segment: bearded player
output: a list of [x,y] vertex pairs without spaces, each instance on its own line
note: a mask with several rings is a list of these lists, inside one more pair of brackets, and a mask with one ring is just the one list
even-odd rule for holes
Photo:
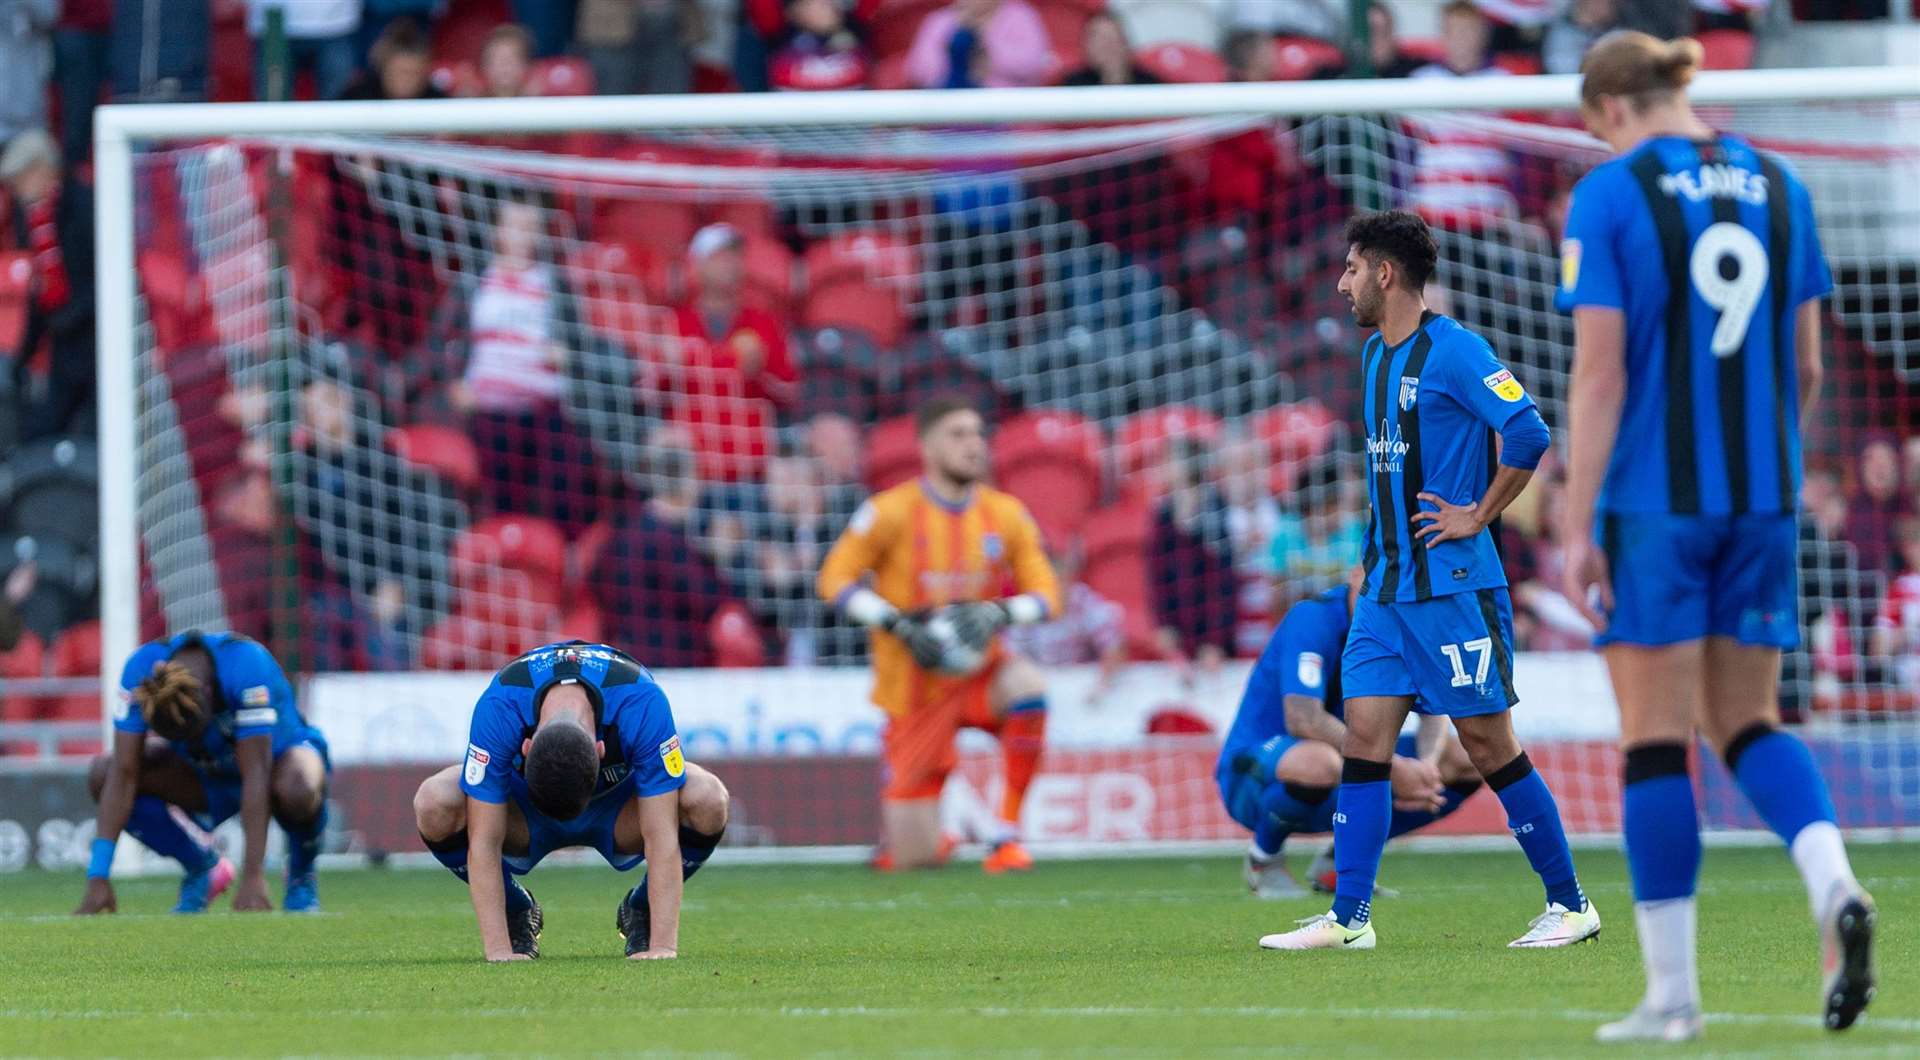
[[318,911],[316,862],[326,821],[327,744],[318,730],[305,723],[280,665],[263,646],[239,634],[188,632],[142,645],[125,663],[113,723],[113,746],[93,763],[89,782],[98,807],[86,892],[77,914],[114,912],[118,904],[108,877],[118,836],[127,832],[158,854],[178,860],[186,870],[174,912],[199,913],[236,881],[234,866],[202,838],[189,832],[173,811],[177,807],[207,831],[237,814],[242,822],[244,849],[233,905],[239,911],[271,910],[263,869],[269,820],[278,821],[289,838],[284,908],[290,912]]
[[1039,622],[1060,608],[1056,579],[1030,515],[1018,500],[981,483],[989,468],[984,418],[969,403],[944,397],[926,404],[916,416],[924,468],[923,476],[875,495],[862,506],[823,563],[818,590],[848,617],[872,629],[873,701],[890,716],[883,739],[882,848],[877,867],[902,869],[938,865],[948,852],[939,827],[938,802],[946,777],[956,765],[955,739],[962,726],[996,734],[1004,752],[1004,794],[985,869],[991,873],[1029,870],[1033,859],[1018,840],[1021,808],[1042,752],[1046,712],[1044,679],[1038,667],[1007,648],[999,634],[1010,625]]
[[684,760],[668,699],[645,666],[611,646],[574,641],[543,646],[519,657],[501,669],[475,705],[464,765],[449,766],[425,780],[413,799],[417,825],[428,850],[469,887],[487,961],[536,959],[544,912],[518,879],[556,849],[592,847],[620,873],[648,860],[655,866],[617,905],[616,922],[630,959],[676,958],[683,883],[708,859],[721,840],[728,817],[728,792],[714,775]]

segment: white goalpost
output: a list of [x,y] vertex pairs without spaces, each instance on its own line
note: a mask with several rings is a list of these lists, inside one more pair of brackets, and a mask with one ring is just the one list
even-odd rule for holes
[[[118,666],[154,630],[218,623],[251,632],[293,659],[313,704],[346,720],[335,750],[371,772],[440,757],[490,665],[543,637],[631,630],[657,542],[686,539],[671,562],[711,586],[661,656],[690,692],[681,730],[730,758],[870,754],[877,719],[864,704],[864,648],[810,594],[819,551],[867,491],[886,483],[911,398],[955,387],[1001,412],[995,473],[1035,508],[1051,547],[1116,607],[1107,635],[1143,651],[1159,633],[1218,603],[1242,659],[1285,603],[1324,583],[1353,514],[1345,395],[1355,335],[1329,304],[1339,226],[1355,208],[1416,204],[1434,221],[1444,256],[1437,295],[1511,361],[1559,431],[1572,328],[1551,306],[1565,189],[1603,153],[1566,115],[1577,106],[1577,77],[363,103],[111,105],[95,113],[103,716],[116,709]],[[1897,389],[1920,377],[1920,215],[1907,200],[1920,175],[1920,68],[1706,72],[1691,93],[1712,120],[1785,156],[1809,183],[1842,286],[1829,311],[1836,376],[1827,412],[1809,431],[1809,464],[1843,468],[1874,418],[1905,414]],[[1215,725],[1232,713],[1245,663],[1195,678],[1166,663],[1134,664],[1103,685],[1087,658],[1061,664],[1049,763],[1063,776],[1050,807],[1064,841],[1101,845],[1210,842],[1223,838],[1206,738],[1138,736],[1173,703]],[[1823,759],[1867,786],[1850,826],[1897,835],[1920,818],[1920,731],[1902,667],[1868,657],[1881,582],[1834,539],[1808,532],[1808,649],[1789,662],[1796,716],[1826,736]],[[1575,832],[1612,833],[1618,805],[1606,684],[1550,600],[1539,601],[1521,677],[1534,728]],[[721,222],[745,245],[747,303],[790,325],[797,380],[746,393],[702,366],[688,237]],[[491,407],[468,387],[476,295],[522,222],[553,376],[539,406]],[[1225,558],[1211,575],[1164,573],[1159,542],[1193,539]],[[997,780],[977,755],[961,768],[969,798],[984,805]],[[1549,555],[1547,499],[1534,499],[1523,547]],[[1221,514],[1186,520],[1168,495],[1203,493]],[[769,845],[845,845],[850,837],[797,838],[769,825]],[[766,791],[818,782],[771,765]],[[1708,799],[1713,826],[1731,832],[1748,823]]]

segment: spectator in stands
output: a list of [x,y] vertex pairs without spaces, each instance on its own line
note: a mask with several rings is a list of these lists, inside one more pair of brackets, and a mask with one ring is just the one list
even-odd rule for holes
[[1441,62],[1428,64],[1415,70],[1411,77],[1466,77],[1505,74],[1503,70],[1493,65],[1491,46],[1493,24],[1472,0],[1450,0],[1442,10],[1442,35],[1443,57]]
[[1394,79],[1408,77],[1426,62],[1402,52],[1397,34],[1396,18],[1391,8],[1383,2],[1372,2],[1368,8],[1369,30],[1369,46],[1373,78]]
[[319,98],[326,100],[338,99],[354,81],[360,63],[357,41],[362,12],[362,0],[247,0],[247,30],[255,43],[254,58],[255,98],[269,99],[266,39],[268,11],[282,11],[287,45],[286,98],[294,98],[294,79],[302,69],[312,73]]
[[1361,559],[1366,535],[1366,503],[1364,479],[1357,468],[1345,474],[1339,457],[1325,457],[1308,464],[1297,476],[1291,501],[1292,511],[1284,516],[1272,543],[1273,565],[1280,587],[1279,609],[1337,582],[1348,568]]
[[110,31],[109,69],[115,102],[187,102],[203,100],[207,95],[210,60],[211,4],[206,0],[116,0]]
[[64,0],[59,21],[53,30],[54,82],[58,88],[62,153],[67,168],[71,170],[90,159],[92,140],[92,113],[107,77],[111,41],[110,28],[115,0]]
[[1874,436],[1861,447],[1856,470],[1858,487],[1848,499],[1845,538],[1853,546],[1861,571],[1890,572],[1894,563],[1893,534],[1897,521],[1911,513],[1910,501],[1901,492],[1898,458],[1893,442],[1885,436]]
[[10,140],[26,130],[45,128],[47,121],[47,92],[50,70],[47,62],[48,42],[60,15],[60,0],[0,0],[0,142]]
[[63,172],[59,148],[46,132],[33,128],[14,137],[0,153],[0,184],[6,191],[5,231],[12,233],[6,248],[28,252],[32,262],[31,299],[20,355],[14,365],[16,391],[20,393],[26,359],[45,345],[50,360],[45,398],[29,406],[23,419],[20,441],[63,432],[89,430],[79,417],[92,398],[95,385],[94,207],[91,189]]
[[[1417,124],[1413,198],[1417,209],[1430,223],[1455,228],[1472,227],[1491,220],[1518,216],[1519,204],[1513,193],[1514,164],[1502,145],[1488,134],[1459,126]],[[1444,61],[1419,67],[1411,76],[1415,78],[1443,78],[1503,76],[1508,72],[1492,63],[1490,21],[1471,0],[1452,0],[1443,10]],[[1474,276],[1491,278],[1500,271],[1487,262],[1475,262]],[[1492,297],[1491,279],[1477,279],[1481,286],[1472,293],[1479,298]]]
[[1582,650],[1591,645],[1595,630],[1558,588],[1562,583],[1564,549],[1559,537],[1564,501],[1564,485],[1552,477],[1536,478],[1537,488],[1542,491],[1536,523],[1537,533],[1524,545],[1525,556],[1509,566],[1519,568],[1520,576],[1512,591],[1516,623],[1524,612],[1531,632],[1526,643],[1531,650]]
[[[1207,201],[1220,220],[1238,227],[1235,239],[1244,241],[1248,232],[1267,232],[1273,220],[1274,203],[1282,201],[1282,189],[1298,175],[1298,160],[1289,149],[1283,152],[1283,134],[1273,125],[1263,125],[1215,140],[1209,149],[1205,193]],[[1274,79],[1275,59],[1271,40],[1256,30],[1235,30],[1227,36],[1221,51],[1230,82],[1262,82]]]
[[510,23],[496,27],[484,40],[479,54],[479,69],[484,95],[493,98],[512,98],[530,95],[530,81],[535,47],[533,35],[522,25]]
[[1045,26],[1029,0],[957,0],[950,6],[931,14],[921,23],[908,55],[906,69],[909,82],[921,88],[1009,87],[1042,85],[1055,64]]
[[1237,618],[1235,639],[1236,655],[1257,656],[1271,634],[1275,617],[1272,554],[1272,543],[1283,518],[1270,486],[1272,462],[1266,445],[1256,437],[1231,437],[1218,452],[1216,481],[1226,505],[1227,525],[1237,566]]
[[692,49],[707,30],[698,0],[579,0],[574,45],[593,70],[596,91],[602,95],[677,94],[692,91],[694,63]]
[[1204,443],[1184,436],[1170,440],[1164,470],[1168,489],[1156,511],[1148,557],[1149,579],[1156,612],[1156,638],[1162,652],[1172,658],[1197,662],[1203,671],[1214,672],[1234,646],[1238,582],[1225,502],[1212,480],[1212,455]]
[[835,617],[811,589],[820,564],[842,528],[829,512],[827,492],[819,463],[806,455],[788,455],[770,460],[766,472],[766,514],[756,534],[756,553],[749,593],[759,613],[770,615],[788,635],[785,660],[787,665],[811,665],[821,652],[814,633]]
[[1006,632],[1008,646],[1040,666],[1050,668],[1099,663],[1099,674],[1089,698],[1098,699],[1108,690],[1127,659],[1124,609],[1078,579],[1084,565],[1082,551],[1077,541],[1063,546],[1049,542],[1049,554],[1056,576],[1064,586],[1062,614],[1039,623],[1010,627]]
[[400,18],[389,22],[376,39],[369,53],[370,69],[363,73],[345,93],[344,98],[355,100],[411,100],[444,98],[445,94],[432,80],[431,41],[418,23],[410,18]]
[[491,251],[479,275],[457,284],[441,324],[438,346],[459,373],[448,389],[449,404],[465,418],[482,453],[492,505],[495,509],[545,516],[574,531],[593,521],[599,490],[591,443],[566,412],[570,339],[577,335],[577,312],[551,259],[541,208],[530,202],[508,200],[497,207],[491,228]]
[[805,444],[807,452],[819,465],[825,482],[834,488],[858,487],[862,479],[863,443],[859,426],[845,416],[832,413],[822,413],[812,418],[805,427]]
[[797,395],[797,370],[790,354],[785,322],[766,310],[744,302],[745,241],[736,228],[723,222],[701,228],[689,243],[688,257],[693,279],[692,297],[676,309],[676,322],[680,339],[678,364],[667,380],[675,419],[692,427],[704,476],[731,481],[756,476],[768,453],[768,437],[777,409],[791,403]]
[[[1804,474],[1800,502],[1806,516],[1799,520],[1799,582],[1803,624],[1812,631],[1811,646],[1817,671],[1850,680],[1862,675],[1854,645],[1865,643],[1865,636],[1856,630],[1862,615],[1879,610],[1880,580],[1863,576],[1844,542],[1847,518],[1846,499],[1839,478],[1832,472],[1812,467]],[[1800,666],[1795,653],[1788,655],[1789,668]]]
[[1231,28],[1252,30],[1266,37],[1281,36],[1309,37],[1337,44],[1345,35],[1346,5],[1323,0],[1232,0],[1224,23]]
[[1271,41],[1265,34],[1256,30],[1238,29],[1229,33],[1222,44],[1221,56],[1231,82],[1263,82],[1273,80],[1276,70],[1276,62]]
[[271,635],[272,591],[275,579],[273,541],[278,506],[270,475],[264,467],[243,466],[232,471],[214,490],[208,529],[208,542],[227,614],[226,627],[265,642]]
[[1543,71],[1548,74],[1576,74],[1587,51],[1598,38],[1619,27],[1618,0],[1573,0],[1572,4],[1555,16],[1545,29],[1542,41]]
[[609,639],[654,666],[664,668],[709,666],[714,661],[708,626],[717,610],[733,596],[713,563],[693,539],[692,519],[700,493],[688,436],[676,428],[658,430],[649,440],[643,474],[628,477],[635,494],[615,508],[610,536],[591,572],[590,588],[606,619]]
[[771,88],[794,91],[848,89],[863,87],[869,74],[870,59],[866,45],[849,19],[849,13],[839,0],[786,0],[783,38],[774,49],[769,72]]
[[1126,30],[1116,14],[1100,10],[1089,17],[1082,30],[1082,50],[1086,65],[1066,75],[1061,84],[1069,86],[1156,84],[1161,80],[1136,63]]
[[1890,580],[1885,598],[1877,616],[1873,638],[1874,655],[1887,660],[1904,688],[1920,688],[1920,518],[1910,516],[1900,520],[1896,532],[1900,572]]

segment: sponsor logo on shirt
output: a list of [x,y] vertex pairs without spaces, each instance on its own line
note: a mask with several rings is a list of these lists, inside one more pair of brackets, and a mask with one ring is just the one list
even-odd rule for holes
[[1383,418],[1380,423],[1378,434],[1368,439],[1367,446],[1373,471],[1397,474],[1401,472],[1403,458],[1409,452],[1410,446],[1403,441],[1398,426]]
[[275,722],[277,716],[275,711],[270,707],[248,707],[236,712],[235,719],[238,726],[247,727],[270,726]]
[[267,686],[253,686],[243,690],[241,697],[243,705],[251,707],[264,707],[271,705],[271,693]]
[[664,768],[670,777],[678,778],[684,774],[685,762],[678,738],[676,734],[659,745],[659,751]]
[[1301,652],[1298,659],[1298,678],[1304,686],[1317,689],[1322,685],[1324,661],[1320,654],[1312,652]]
[[1572,291],[1577,285],[1580,271],[1582,247],[1579,239],[1565,239],[1561,245],[1561,286],[1563,290]]
[[490,758],[488,752],[470,743],[466,758],[463,775],[465,781],[470,785],[478,785],[483,781]]
[[1483,383],[1499,397],[1506,402],[1519,402],[1525,395],[1523,387],[1508,369],[1503,369],[1483,378]]

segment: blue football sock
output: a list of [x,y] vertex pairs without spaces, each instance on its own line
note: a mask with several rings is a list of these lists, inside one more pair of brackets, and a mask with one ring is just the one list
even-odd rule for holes
[[1695,892],[1702,854],[1694,792],[1688,771],[1686,746],[1677,742],[1635,746],[1625,752],[1623,768],[1623,831],[1635,902],[1644,903],[1691,897]]
[[1437,811],[1414,811],[1394,810],[1390,819],[1389,840],[1430,824],[1451,814],[1482,785],[1476,780],[1468,784],[1446,786],[1442,791],[1443,803]]
[[1817,821],[1836,822],[1836,816],[1828,788],[1806,745],[1793,735],[1763,724],[1752,726],[1729,743],[1726,756],[1729,767],[1742,790],[1766,824],[1789,846],[1804,827]]
[[510,913],[520,912],[530,908],[534,899],[502,861],[502,872],[506,910]]
[[171,812],[168,804],[156,796],[142,795],[135,799],[124,830],[159,855],[177,860],[190,874],[206,871],[218,861],[218,855],[211,847],[203,845],[190,835]]
[[1523,752],[1486,779],[1489,786],[1495,791],[1507,813],[1508,825],[1546,889],[1548,901],[1576,911],[1585,907],[1585,897],[1578,882],[1571,853],[1556,803],[1546,783]]
[[469,880],[467,868],[469,841],[468,832],[463,828],[444,839],[436,841],[427,839],[423,834],[422,841],[432,856],[464,883]]
[[[696,831],[683,825],[679,831],[683,880],[690,879],[711,856],[721,841],[724,831],[710,835]],[[647,902],[647,877],[643,874],[641,880],[628,894],[627,901],[634,906],[644,906]]]
[[329,807],[323,799],[318,813],[311,821],[294,823],[280,822],[288,838],[288,863],[287,870],[289,878],[302,876],[313,871],[321,846],[329,816]]
[[1304,828],[1318,810],[1333,794],[1331,789],[1276,781],[1262,788],[1259,804],[1261,813],[1260,822],[1254,833],[1254,841],[1259,850],[1269,856],[1279,853],[1286,837]]
[[1391,820],[1390,764],[1347,757],[1334,821],[1334,851],[1337,880],[1332,912],[1337,921],[1353,929],[1370,919],[1370,902]]

